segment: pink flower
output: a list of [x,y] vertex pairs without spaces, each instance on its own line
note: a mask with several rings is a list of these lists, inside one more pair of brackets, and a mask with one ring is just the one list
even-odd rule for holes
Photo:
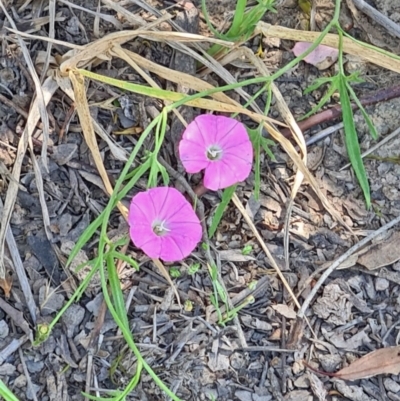
[[170,187],[156,187],[140,193],[134,196],[131,202],[129,211],[128,220],[130,228],[130,236],[135,246],[141,249],[151,258],[160,258],[165,261],[169,262],[182,260],[190,254],[199,242],[202,236],[202,230],[200,222],[191,205],[178,190]]
[[216,190],[228,187],[246,179],[249,175],[252,167],[253,149],[248,134],[244,125],[236,120],[228,117],[211,115],[200,115],[193,120],[188,126],[184,132],[179,145],[179,152],[182,163],[188,173],[197,173],[204,169],[204,186],[211,190]]

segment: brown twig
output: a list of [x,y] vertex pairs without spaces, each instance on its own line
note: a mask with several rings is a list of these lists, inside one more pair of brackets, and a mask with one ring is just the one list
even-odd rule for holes
[[[330,108],[312,116],[305,120],[298,123],[299,127],[303,132],[319,124],[336,119],[340,117],[342,113],[342,109],[340,105],[336,105]],[[400,85],[394,87],[382,89],[370,95],[360,98],[360,102],[364,107],[370,105],[400,97]],[[290,129],[282,129],[281,132],[286,138],[291,138],[292,135]],[[358,106],[354,103],[352,103],[352,107],[353,111],[358,109]]]
[[28,112],[23,109],[6,97],[4,95],[0,94],[0,102],[5,104],[9,107],[13,109],[26,119],[28,118]]
[[334,373],[321,371],[313,367],[304,360],[302,360],[302,363],[309,369],[315,373],[320,375],[323,376],[333,377],[337,377],[338,376]]
[[75,104],[73,103],[69,108],[66,114],[65,119],[59,133],[59,142],[62,143],[64,135],[67,131],[69,127],[71,121],[75,113]]

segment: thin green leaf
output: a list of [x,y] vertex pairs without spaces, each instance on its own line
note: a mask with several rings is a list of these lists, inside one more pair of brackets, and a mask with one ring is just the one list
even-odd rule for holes
[[374,46],[368,43],[358,40],[352,36],[350,35],[339,26],[338,29],[340,29],[342,34],[349,39],[358,44],[366,48],[366,49],[370,49],[380,53],[391,58],[395,60],[400,60],[400,56],[397,55],[391,52],[385,50],[379,47]]
[[245,15],[245,9],[247,4],[247,0],[237,0],[235,11],[232,23],[227,33],[227,36],[231,38],[236,37],[234,36],[239,36],[243,33],[241,28],[244,21],[246,20]]
[[306,94],[308,94],[317,89],[321,86],[332,82],[333,81],[335,77],[322,77],[324,78],[319,78],[315,79],[313,84],[309,85],[304,91],[303,93]]
[[113,253],[106,254],[106,260],[108,275],[112,297],[114,301],[114,306],[117,313],[122,323],[124,324],[125,328],[129,330],[129,324],[126,310],[120,282],[114,260]]
[[267,115],[269,114],[272,101],[272,87],[270,83],[268,83],[264,86],[266,87],[267,95],[266,104],[264,110],[264,114]]
[[2,396],[5,401],[19,401],[17,397],[11,392],[1,379],[0,380],[0,396]]
[[[317,105],[313,107],[311,111],[310,111],[300,119],[300,121],[305,119],[309,117],[319,110],[327,103],[338,88],[338,79],[334,80],[333,80],[331,85],[328,89],[324,95],[320,100]],[[335,76],[336,79],[339,76]]]
[[340,95],[340,99],[342,107],[343,121],[344,125],[346,146],[350,161],[364,194],[367,208],[370,208],[371,204],[370,193],[370,189],[367,177],[362,158],[357,134],[354,121],[353,114],[349,97],[347,90],[346,80],[344,75],[340,74],[339,87]]
[[351,75],[346,76],[346,82],[349,83],[363,83],[366,81],[360,76],[360,72],[358,71],[356,71],[350,74]]
[[261,146],[267,155],[272,161],[276,162],[276,159],[270,148],[270,146],[275,146],[275,142],[274,141],[267,138],[262,137],[261,136],[260,141]]
[[213,266],[211,266],[209,270],[210,272],[211,279],[213,282],[217,280],[218,276],[217,268],[214,264]]
[[210,294],[210,301],[213,306],[217,309],[219,308],[219,306],[214,295],[215,294]]
[[205,19],[208,27],[211,31],[217,38],[229,41],[230,39],[231,38],[227,35],[222,34],[217,30],[216,30],[211,22],[206,5],[206,0],[202,0],[201,7],[202,5],[202,12]]
[[378,134],[376,128],[368,114],[356,95],[352,87],[347,83],[347,89],[351,96],[353,100],[357,105],[361,112],[363,116],[363,117],[367,124],[370,132],[374,140],[378,139]]
[[126,195],[136,183],[139,178],[147,171],[150,166],[150,162],[148,161],[144,163],[133,171],[137,171],[121,191],[119,194],[118,191],[124,180],[134,159],[139,151],[145,139],[150,132],[152,128],[156,123],[153,119],[153,121],[142,135],[131,154],[116,184],[114,193],[111,197],[109,204],[105,210],[91,223],[80,237],[72,250],[67,261],[67,267],[86,243],[87,244],[90,239],[98,229],[104,222],[105,219],[108,224],[108,216],[111,212],[111,211],[122,198],[126,196]]
[[128,238],[128,234],[125,235],[118,239],[113,241],[112,243],[108,238],[105,240],[111,244],[114,249],[115,249],[118,247],[123,246],[127,244],[129,240]]
[[125,340],[130,348],[133,352],[138,360],[138,365],[137,370],[141,370],[143,365],[143,367],[154,381],[159,388],[166,393],[168,397],[175,401],[183,401],[173,393],[162,381],[151,368],[146,362],[143,358],[139,350],[133,340],[132,334],[128,327],[126,327],[126,323],[121,319],[119,314],[116,310],[113,303],[112,303],[109,295],[106,281],[104,271],[104,269],[100,269],[101,282],[103,293],[104,299],[112,316],[120,329],[123,335]]
[[224,289],[218,280],[218,279],[213,282],[217,290],[219,297],[220,298],[222,302],[226,303],[227,299],[227,295]]
[[138,271],[139,270],[139,266],[136,261],[128,256],[123,254],[120,252],[114,250],[112,254],[113,257],[117,259],[122,260],[129,264],[131,266],[136,270]]
[[214,235],[217,228],[221,220],[226,207],[232,198],[233,194],[236,190],[237,184],[233,185],[233,186],[226,188],[223,192],[221,203],[218,206],[215,212],[209,231],[209,238],[210,238]]
[[246,128],[253,146],[254,154],[254,192],[255,199],[257,200],[259,199],[261,182],[260,173],[260,163],[261,141],[261,132],[262,126],[260,126],[256,129],[252,129]]
[[94,234],[98,229],[101,225],[104,218],[105,212],[103,211],[84,231],[79,238],[71,252],[66,263],[68,267],[72,261],[83,247],[83,246],[87,244]]

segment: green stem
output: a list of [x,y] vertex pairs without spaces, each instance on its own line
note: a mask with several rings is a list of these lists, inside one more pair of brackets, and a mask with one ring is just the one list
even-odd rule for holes
[[[169,397],[175,401],[183,401],[173,393],[161,380],[143,358],[133,339],[132,334],[124,321],[120,319],[119,313],[115,309],[113,304],[110,298],[108,290],[107,283],[104,272],[104,268],[100,268],[101,281],[104,299],[111,314],[121,331],[123,335],[126,342],[133,352],[139,362],[140,362],[159,388],[166,393]],[[114,289],[119,292],[121,291],[120,287]]]
[[240,31],[240,26],[243,22],[247,0],[238,0],[237,3],[235,11],[233,20],[231,26],[228,31],[227,35],[229,36],[233,36],[233,37],[237,36],[239,29]]

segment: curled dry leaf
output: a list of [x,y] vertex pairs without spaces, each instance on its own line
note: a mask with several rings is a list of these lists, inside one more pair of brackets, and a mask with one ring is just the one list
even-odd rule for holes
[[276,304],[278,305],[273,305],[272,308],[280,314],[288,319],[296,319],[296,313],[293,309],[288,306],[284,304]]
[[334,376],[340,379],[353,381],[356,380],[369,378],[381,374],[392,374],[396,375],[400,373],[400,346],[392,347],[379,349],[364,356],[334,374]]
[[395,231],[390,237],[385,239],[382,243],[376,244],[371,246],[368,251],[363,254],[359,257],[357,262],[365,267],[370,270],[374,270],[394,263],[400,259],[400,247],[396,244],[400,244],[400,232]]
[[400,372],[400,346],[393,347],[389,347],[376,350],[360,358],[344,368],[335,373],[330,373],[317,370],[304,360],[301,362],[309,369],[318,374],[335,378],[348,381],[353,381],[363,379],[367,379],[382,374],[389,374],[398,375]]

